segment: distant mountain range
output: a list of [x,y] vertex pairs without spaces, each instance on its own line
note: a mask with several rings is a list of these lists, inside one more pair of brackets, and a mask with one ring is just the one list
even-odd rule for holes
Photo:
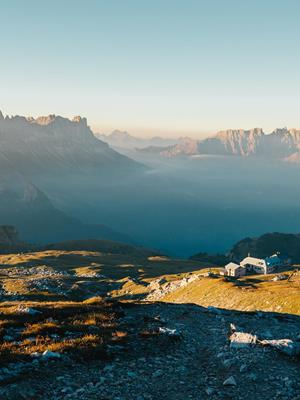
[[140,152],[158,155],[169,158],[183,156],[208,155],[220,155],[224,156],[228,155],[245,156],[259,156],[267,158],[281,159],[292,162],[300,162],[300,130],[283,128],[274,130],[271,134],[266,134],[259,128],[248,130],[228,130],[219,132],[214,136],[203,140],[199,140],[188,138],[181,138],[178,143],[171,146],[161,147],[150,147],[139,150]]
[[108,146],[108,144],[95,137],[92,131],[88,126],[86,118],[76,117],[72,120],[58,116],[52,115],[35,119],[18,116],[10,117],[4,117],[0,111],[0,169],[13,167],[24,174],[28,173],[30,175],[43,172],[51,173],[54,171],[83,171],[109,168],[110,170],[117,169],[127,170],[137,168],[137,163],[127,157],[120,154]]
[[125,131],[115,130],[113,132],[107,135],[101,134],[95,134],[97,137],[107,143],[114,148],[119,149],[117,150],[128,149],[126,150],[138,148],[139,149],[149,146],[156,146],[160,147],[171,146],[177,144],[178,140],[174,139],[163,138],[156,136],[150,138],[146,138],[136,137],[132,135]]
[[[289,167],[287,163],[265,163],[266,158],[297,161],[299,153],[299,132],[294,130],[277,130],[269,136],[259,129],[248,131],[225,131],[203,141],[183,137],[171,144],[159,138],[151,139],[151,146],[137,150],[131,149],[127,152],[139,162],[119,153],[107,143],[95,137],[85,118],[76,117],[72,120],[54,115],[34,119],[17,116],[5,117],[0,114],[0,224],[16,226],[23,240],[36,244],[79,239],[111,239],[158,249],[164,252],[181,256],[194,253],[199,247],[204,251],[223,251],[243,235],[257,235],[262,232],[278,230],[293,232],[298,231],[299,221],[299,206],[298,169]],[[115,132],[113,136],[133,145],[134,141],[129,134]],[[250,158],[257,155],[256,162],[243,162],[243,174],[240,170],[241,161],[238,156]],[[184,158],[188,161],[170,163],[166,157]],[[223,155],[221,157],[196,157],[203,154]],[[284,183],[284,190],[278,190],[278,182]],[[144,139],[136,140],[141,144],[145,144]]]

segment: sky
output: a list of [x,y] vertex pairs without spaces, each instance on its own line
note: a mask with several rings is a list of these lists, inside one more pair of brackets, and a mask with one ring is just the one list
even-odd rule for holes
[[186,135],[200,137],[220,129],[262,127],[267,132],[277,127],[300,127],[300,1],[296,0],[113,0],[2,0],[0,6],[0,108],[4,114],[33,116],[55,114],[71,117],[75,115],[85,116],[94,131],[106,133],[114,129],[126,130],[140,136],[160,135],[169,137]]

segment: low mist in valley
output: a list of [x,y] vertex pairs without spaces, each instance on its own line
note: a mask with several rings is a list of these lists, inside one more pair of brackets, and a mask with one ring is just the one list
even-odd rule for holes
[[[171,144],[171,150],[156,152],[156,147],[151,147],[151,151],[140,151],[134,146],[118,151],[119,146],[112,146],[95,137],[84,118],[77,117],[71,120],[54,115],[38,118],[36,120],[22,117],[0,118],[1,218],[3,224],[14,224],[24,239],[35,243],[47,243],[66,239],[104,238],[142,245],[173,256],[187,257],[197,252],[225,252],[237,241],[247,236],[256,236],[266,232],[299,232],[300,214],[299,189],[300,164],[255,154],[180,154],[173,150],[177,145]],[[258,142],[257,133],[260,139],[261,131],[237,131],[235,139],[239,134],[250,149],[253,138]],[[232,135],[229,131],[226,146]],[[170,149],[169,141],[163,149]],[[284,135],[291,135],[290,131],[284,131]],[[196,147],[188,145],[188,151]],[[160,144],[159,137],[154,142]],[[187,138],[184,143],[186,149]]]
[[[148,247],[152,247],[176,256],[188,256],[198,251],[223,252],[229,249],[236,241],[248,236],[255,236],[267,232],[298,232],[300,220],[299,199],[300,189],[298,183],[300,171],[298,166],[281,163],[271,163],[260,160],[219,157],[173,161],[162,165],[120,180],[116,177],[104,176],[97,181],[92,177],[90,182],[77,180],[76,185],[66,193],[64,184],[57,184],[55,192],[65,201],[59,204],[64,211],[89,223],[101,222],[129,235],[135,241]],[[44,189],[55,199],[53,190],[45,185]]]

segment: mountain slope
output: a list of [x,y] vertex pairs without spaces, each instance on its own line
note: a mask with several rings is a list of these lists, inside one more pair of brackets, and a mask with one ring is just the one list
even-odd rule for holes
[[[44,243],[49,241],[71,239],[96,238],[103,238],[116,240],[131,241],[129,237],[102,225],[100,218],[93,218],[89,224],[80,223],[76,212],[72,213],[70,209],[73,199],[77,199],[81,208],[90,208],[90,198],[101,180],[105,179],[109,182],[116,178],[121,179],[125,176],[141,171],[145,169],[142,165],[120,154],[95,137],[84,118],[76,117],[71,121],[63,117],[51,115],[35,119],[17,116],[13,117],[4,117],[0,112],[0,223],[16,226],[25,240]],[[75,218],[67,216],[72,214]]]
[[63,173],[75,171],[88,171],[96,169],[125,170],[135,169],[140,167],[140,165],[127,157],[120,154],[111,148],[105,143],[95,137],[88,126],[85,118],[77,117],[71,120],[59,116],[51,115],[44,117],[40,117],[36,119],[17,116],[4,118],[0,113],[0,154],[9,160],[13,166],[24,174],[39,174],[42,172],[49,173],[63,170]]
[[31,242],[43,243],[55,240],[91,238],[105,238],[109,239],[131,241],[128,237],[112,230],[107,227],[99,225],[88,225],[81,223],[78,219],[70,217],[63,212],[54,207],[46,194],[20,174],[15,171],[6,164],[5,173],[2,169],[0,173],[0,221],[2,225],[14,225],[20,233],[21,237],[26,241]]
[[[198,279],[191,280],[189,284],[176,287],[174,291],[170,291],[166,290],[166,284],[162,285],[159,292],[157,289],[158,297],[152,294],[151,300],[156,300],[174,303],[194,303],[206,307],[210,306],[245,311],[252,311],[259,310],[267,312],[280,312],[300,315],[300,302],[299,281],[300,275],[298,274],[293,281],[284,280],[272,281],[275,275],[263,276],[258,275],[245,277],[234,282],[228,281],[223,278],[207,277],[198,275]],[[291,275],[292,271],[288,271],[287,276]]]
[[108,240],[87,239],[85,240],[70,240],[62,242],[48,244],[40,250],[52,250],[75,251],[84,251],[99,252],[104,253],[115,254],[139,257],[146,257],[158,254],[153,250],[147,249],[142,247],[138,247],[119,242]]
[[238,260],[242,259],[250,253],[256,257],[263,258],[275,253],[279,251],[284,254],[288,254],[294,262],[299,263],[300,261],[300,234],[292,234],[280,233],[277,232],[273,233],[268,233],[256,238],[246,238],[240,241],[234,245],[229,254],[234,258]]

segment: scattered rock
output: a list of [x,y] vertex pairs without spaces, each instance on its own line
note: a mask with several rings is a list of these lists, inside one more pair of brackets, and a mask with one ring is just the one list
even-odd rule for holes
[[56,359],[61,358],[61,354],[57,352],[54,352],[47,350],[42,353],[43,360],[44,359]]
[[137,377],[137,373],[136,373],[132,371],[128,371],[127,374],[128,377],[132,378],[136,378]]
[[276,348],[279,351],[289,356],[296,356],[300,354],[300,343],[292,341],[291,339],[280,339],[276,340],[263,340],[259,342],[264,346],[268,346]]
[[208,396],[210,396],[214,394],[215,393],[215,389],[211,387],[207,387],[205,391]]
[[234,364],[234,360],[232,359],[225,359],[223,362],[224,367],[227,369],[231,368]]
[[224,386],[236,386],[237,384],[235,378],[232,376],[230,376],[230,377],[226,379],[223,383]]
[[232,349],[236,349],[248,347],[248,346],[256,344],[257,340],[257,336],[248,333],[240,332],[235,332],[229,337],[230,343],[230,348]]
[[255,373],[251,373],[246,376],[253,382],[257,381],[257,375]]
[[242,364],[240,367],[240,372],[243,373],[247,371],[248,370],[248,366],[246,364]]
[[164,334],[171,337],[176,338],[180,338],[181,336],[180,332],[176,329],[172,329],[164,327],[159,327],[159,333]]
[[152,374],[153,379],[154,378],[158,378],[162,376],[163,375],[163,371],[159,369],[160,370],[158,370],[153,373]]
[[17,306],[16,312],[19,314],[23,314],[34,315],[41,314],[41,311],[36,310],[32,308],[26,306],[22,304],[21,304]]

